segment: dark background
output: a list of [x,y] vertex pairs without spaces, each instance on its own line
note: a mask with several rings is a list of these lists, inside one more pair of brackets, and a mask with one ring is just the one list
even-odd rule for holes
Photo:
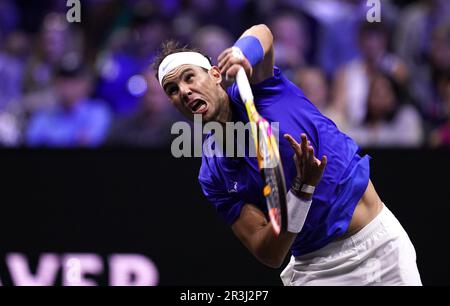
[[[0,0],[0,148],[0,285],[12,285],[11,275],[5,259],[11,253],[22,253],[28,261],[33,274],[43,253],[86,253],[101,256],[105,270],[99,275],[88,275],[100,285],[108,285],[108,257],[119,253],[144,254],[157,265],[161,285],[199,286],[210,285],[281,285],[278,270],[266,268],[254,259],[215,212],[203,196],[197,181],[200,158],[174,159],[169,149],[171,141],[170,128],[158,120],[171,113],[172,109],[148,107],[159,104],[162,90],[150,87],[154,72],[148,69],[162,41],[169,38],[200,47],[205,29],[213,25],[225,32],[213,34],[230,45],[251,25],[263,22],[277,30],[272,21],[289,10],[301,24],[289,23],[288,31],[276,30],[276,54],[286,54],[276,59],[288,77],[294,81],[294,72],[312,66],[326,74],[324,111],[336,116],[332,89],[338,81],[336,70],[328,71],[319,51],[328,50],[326,58],[337,65],[339,57],[352,52],[351,42],[356,53],[340,63],[345,66],[360,56],[368,63],[367,51],[357,44],[361,22],[366,20],[367,0],[338,0],[329,2],[355,5],[311,15],[311,7],[297,5],[308,1],[274,0],[81,0],[82,23],[68,24],[66,18],[68,8],[65,0]],[[372,157],[372,180],[382,199],[402,223],[416,247],[419,267],[424,285],[449,285],[450,264],[448,260],[449,189],[447,175],[450,169],[449,150],[419,148],[450,147],[450,99],[450,76],[450,67],[447,56],[450,37],[432,38],[443,29],[449,29],[450,19],[444,4],[449,0],[382,0],[382,24],[387,27],[386,46],[381,47],[384,59],[396,57],[407,65],[412,80],[404,85],[408,95],[396,101],[419,109],[424,136],[420,141],[409,145],[409,150],[392,150],[367,151]],[[26,139],[33,117],[63,103],[61,97],[48,97],[41,94],[57,89],[58,72],[73,55],[80,65],[91,69],[92,88],[89,97],[101,100],[110,111],[110,126],[105,130],[101,143],[86,142],[86,127],[80,126],[62,142],[47,143],[51,138],[48,134],[38,146],[78,147],[114,144],[119,147],[145,147],[149,149],[93,149],[65,150],[21,149],[34,144]],[[145,77],[148,86],[143,97],[130,91],[126,85],[135,76]],[[392,113],[379,122],[403,141],[409,126],[390,126]],[[376,144],[381,148],[401,146],[398,142],[388,143],[381,137]],[[432,142],[435,131],[442,128],[441,143]],[[212,56],[213,44],[204,42],[202,50]],[[361,84],[346,88],[348,94],[361,89]],[[374,67],[381,72],[395,67],[378,67],[381,62]],[[86,120],[94,125],[100,121],[89,116]],[[292,55],[304,60],[285,61]],[[377,140],[371,133],[362,140]],[[110,73],[111,63],[120,73]],[[61,270],[55,285],[61,284]],[[60,127],[47,130],[50,135]],[[425,97],[417,94],[425,89]],[[362,131],[358,124],[353,131]],[[370,131],[377,132],[377,124]],[[368,97],[361,97],[366,104]]]
[[[279,276],[281,270],[272,270],[258,263],[219,218],[203,196],[196,179],[201,160],[197,158],[174,159],[169,151],[127,149],[75,150],[14,150],[0,150],[1,191],[0,220],[0,278],[4,286],[12,283],[4,260],[5,254],[13,252],[25,253],[33,264],[43,252],[62,253],[75,252],[100,254],[105,259],[111,253],[139,253],[148,256],[158,267],[161,285],[282,285]],[[366,152],[373,156],[371,176],[378,193],[404,226],[416,248],[419,267],[424,285],[449,285],[450,263],[448,259],[449,189],[446,174],[450,168],[449,151],[382,150]],[[102,285],[107,285],[107,264],[105,274],[91,277]]]

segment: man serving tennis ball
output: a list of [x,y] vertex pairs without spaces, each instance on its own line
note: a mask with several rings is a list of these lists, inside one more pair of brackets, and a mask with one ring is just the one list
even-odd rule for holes
[[[407,234],[395,217],[380,200],[369,178],[369,156],[359,156],[359,148],[353,140],[338,130],[335,124],[319,112],[298,87],[291,83],[274,64],[273,36],[266,25],[256,25],[247,30],[234,45],[220,54],[218,67],[211,65],[209,59],[200,53],[168,43],[163,48],[161,56],[155,61],[159,82],[176,108],[188,118],[193,119],[195,114],[201,114],[204,122],[248,122],[248,117],[235,83],[225,89],[223,79],[232,80],[242,66],[250,80],[257,110],[261,116],[270,122],[279,122],[280,135],[285,135],[279,141],[279,149],[285,176],[286,186],[290,189],[287,195],[288,221],[287,231],[277,236],[273,235],[271,223],[267,221],[267,210],[262,190],[264,183],[254,157],[235,158],[203,155],[199,181],[205,195],[251,253],[265,265],[276,268],[280,266],[289,250],[292,254],[291,261],[281,274],[284,285],[420,285],[421,281],[416,263],[415,250]],[[321,161],[314,157],[314,153],[322,157]],[[214,137],[212,133],[204,141]]]

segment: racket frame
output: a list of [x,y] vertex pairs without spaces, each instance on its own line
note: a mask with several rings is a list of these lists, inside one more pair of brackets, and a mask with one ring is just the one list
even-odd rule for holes
[[[255,107],[253,94],[246,74],[244,69],[240,68],[236,76],[236,80],[241,98],[245,105],[251,126],[253,140],[255,145],[258,163],[258,167],[263,177],[264,183],[263,192],[268,208],[268,214],[276,237],[281,233],[286,231],[288,222],[286,198],[286,187],[284,173],[277,143],[269,122],[260,115]],[[275,177],[276,187],[278,191],[278,208],[269,206],[268,197],[272,189],[268,180],[271,171]],[[264,147],[267,148],[263,153]],[[277,210],[279,208],[279,215]]]

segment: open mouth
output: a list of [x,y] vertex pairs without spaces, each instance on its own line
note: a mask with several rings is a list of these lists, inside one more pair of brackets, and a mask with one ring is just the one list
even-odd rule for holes
[[202,114],[206,112],[208,107],[207,103],[203,100],[199,99],[197,99],[192,102],[189,106],[193,114]]

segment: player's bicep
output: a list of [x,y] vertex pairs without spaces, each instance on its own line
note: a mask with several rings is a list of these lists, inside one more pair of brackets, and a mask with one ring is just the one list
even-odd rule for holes
[[234,233],[241,241],[247,248],[252,249],[252,242],[254,242],[254,239],[252,239],[257,232],[266,226],[267,226],[268,222],[263,212],[259,208],[252,204],[245,204],[242,208],[241,212],[237,220],[232,224],[231,228]]

